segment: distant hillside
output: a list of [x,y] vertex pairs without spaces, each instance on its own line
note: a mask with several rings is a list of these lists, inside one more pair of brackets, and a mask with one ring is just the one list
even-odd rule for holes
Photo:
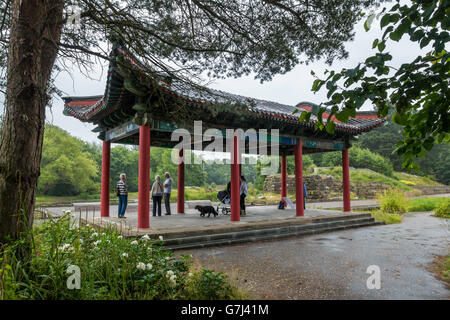
[[[390,121],[385,124],[387,125],[376,128],[371,131],[360,136],[358,140],[354,145],[362,148],[366,148],[373,152],[381,155],[390,160],[395,171],[403,171],[401,167],[402,163],[402,159],[398,156],[392,153],[395,148],[395,144],[402,139],[402,127]],[[417,161],[421,171],[419,174],[424,176],[429,175],[433,176],[438,181],[449,186],[450,182],[450,144],[435,144],[430,152],[427,153],[426,157],[417,159],[419,160]]]

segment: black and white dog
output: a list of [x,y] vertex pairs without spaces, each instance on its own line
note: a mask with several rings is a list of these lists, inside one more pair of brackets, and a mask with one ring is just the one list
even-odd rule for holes
[[209,218],[212,213],[214,215],[214,219],[218,214],[214,208],[213,206],[202,206],[198,205],[194,208],[199,211],[200,211],[200,216],[203,217],[206,215],[207,213]]

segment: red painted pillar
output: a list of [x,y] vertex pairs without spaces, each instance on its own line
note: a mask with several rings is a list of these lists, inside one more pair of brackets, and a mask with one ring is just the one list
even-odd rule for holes
[[103,142],[102,158],[101,193],[101,217],[109,217],[110,192],[110,142],[104,141]]
[[281,199],[285,204],[286,206],[286,202],[282,199],[285,197],[287,197],[287,159],[286,155],[282,155],[281,158]]
[[240,158],[238,142],[238,137],[235,133],[233,140],[233,149],[231,155],[232,155],[231,172],[231,221],[240,221],[240,187],[239,164],[239,156]]
[[298,138],[298,142],[295,146],[295,170],[296,192],[296,216],[304,216],[303,197],[304,197],[303,190],[303,175],[302,152],[302,140]]
[[140,126],[139,147],[139,169],[138,192],[138,228],[149,228],[149,203],[150,181],[150,126]]
[[179,149],[179,159],[180,161],[178,165],[178,184],[177,191],[178,189],[177,207],[177,211],[180,215],[185,213],[184,201],[185,181],[185,175],[184,158],[183,149]]
[[346,212],[350,212],[351,210],[350,197],[350,185],[349,166],[349,162],[348,149],[344,149],[342,152],[342,161],[343,183],[343,211]]

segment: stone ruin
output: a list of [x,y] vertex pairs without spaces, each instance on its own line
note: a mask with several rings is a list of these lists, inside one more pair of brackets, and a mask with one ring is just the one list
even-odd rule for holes
[[[329,175],[324,175],[314,174],[303,177],[306,184],[309,202],[334,201],[342,200],[342,180],[333,177]],[[351,182],[351,189],[352,199],[371,199],[375,198],[377,193],[380,193],[389,188],[387,183],[375,181],[363,182]],[[281,174],[266,177],[263,187],[264,192],[281,193]],[[287,193],[295,192],[295,175],[287,175]]]

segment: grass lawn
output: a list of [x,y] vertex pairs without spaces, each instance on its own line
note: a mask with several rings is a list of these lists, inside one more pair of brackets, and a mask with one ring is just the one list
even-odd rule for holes
[[449,201],[449,198],[439,197],[441,198],[422,198],[412,199],[408,201],[407,208],[407,212],[412,212],[433,211],[444,203],[444,202]]

